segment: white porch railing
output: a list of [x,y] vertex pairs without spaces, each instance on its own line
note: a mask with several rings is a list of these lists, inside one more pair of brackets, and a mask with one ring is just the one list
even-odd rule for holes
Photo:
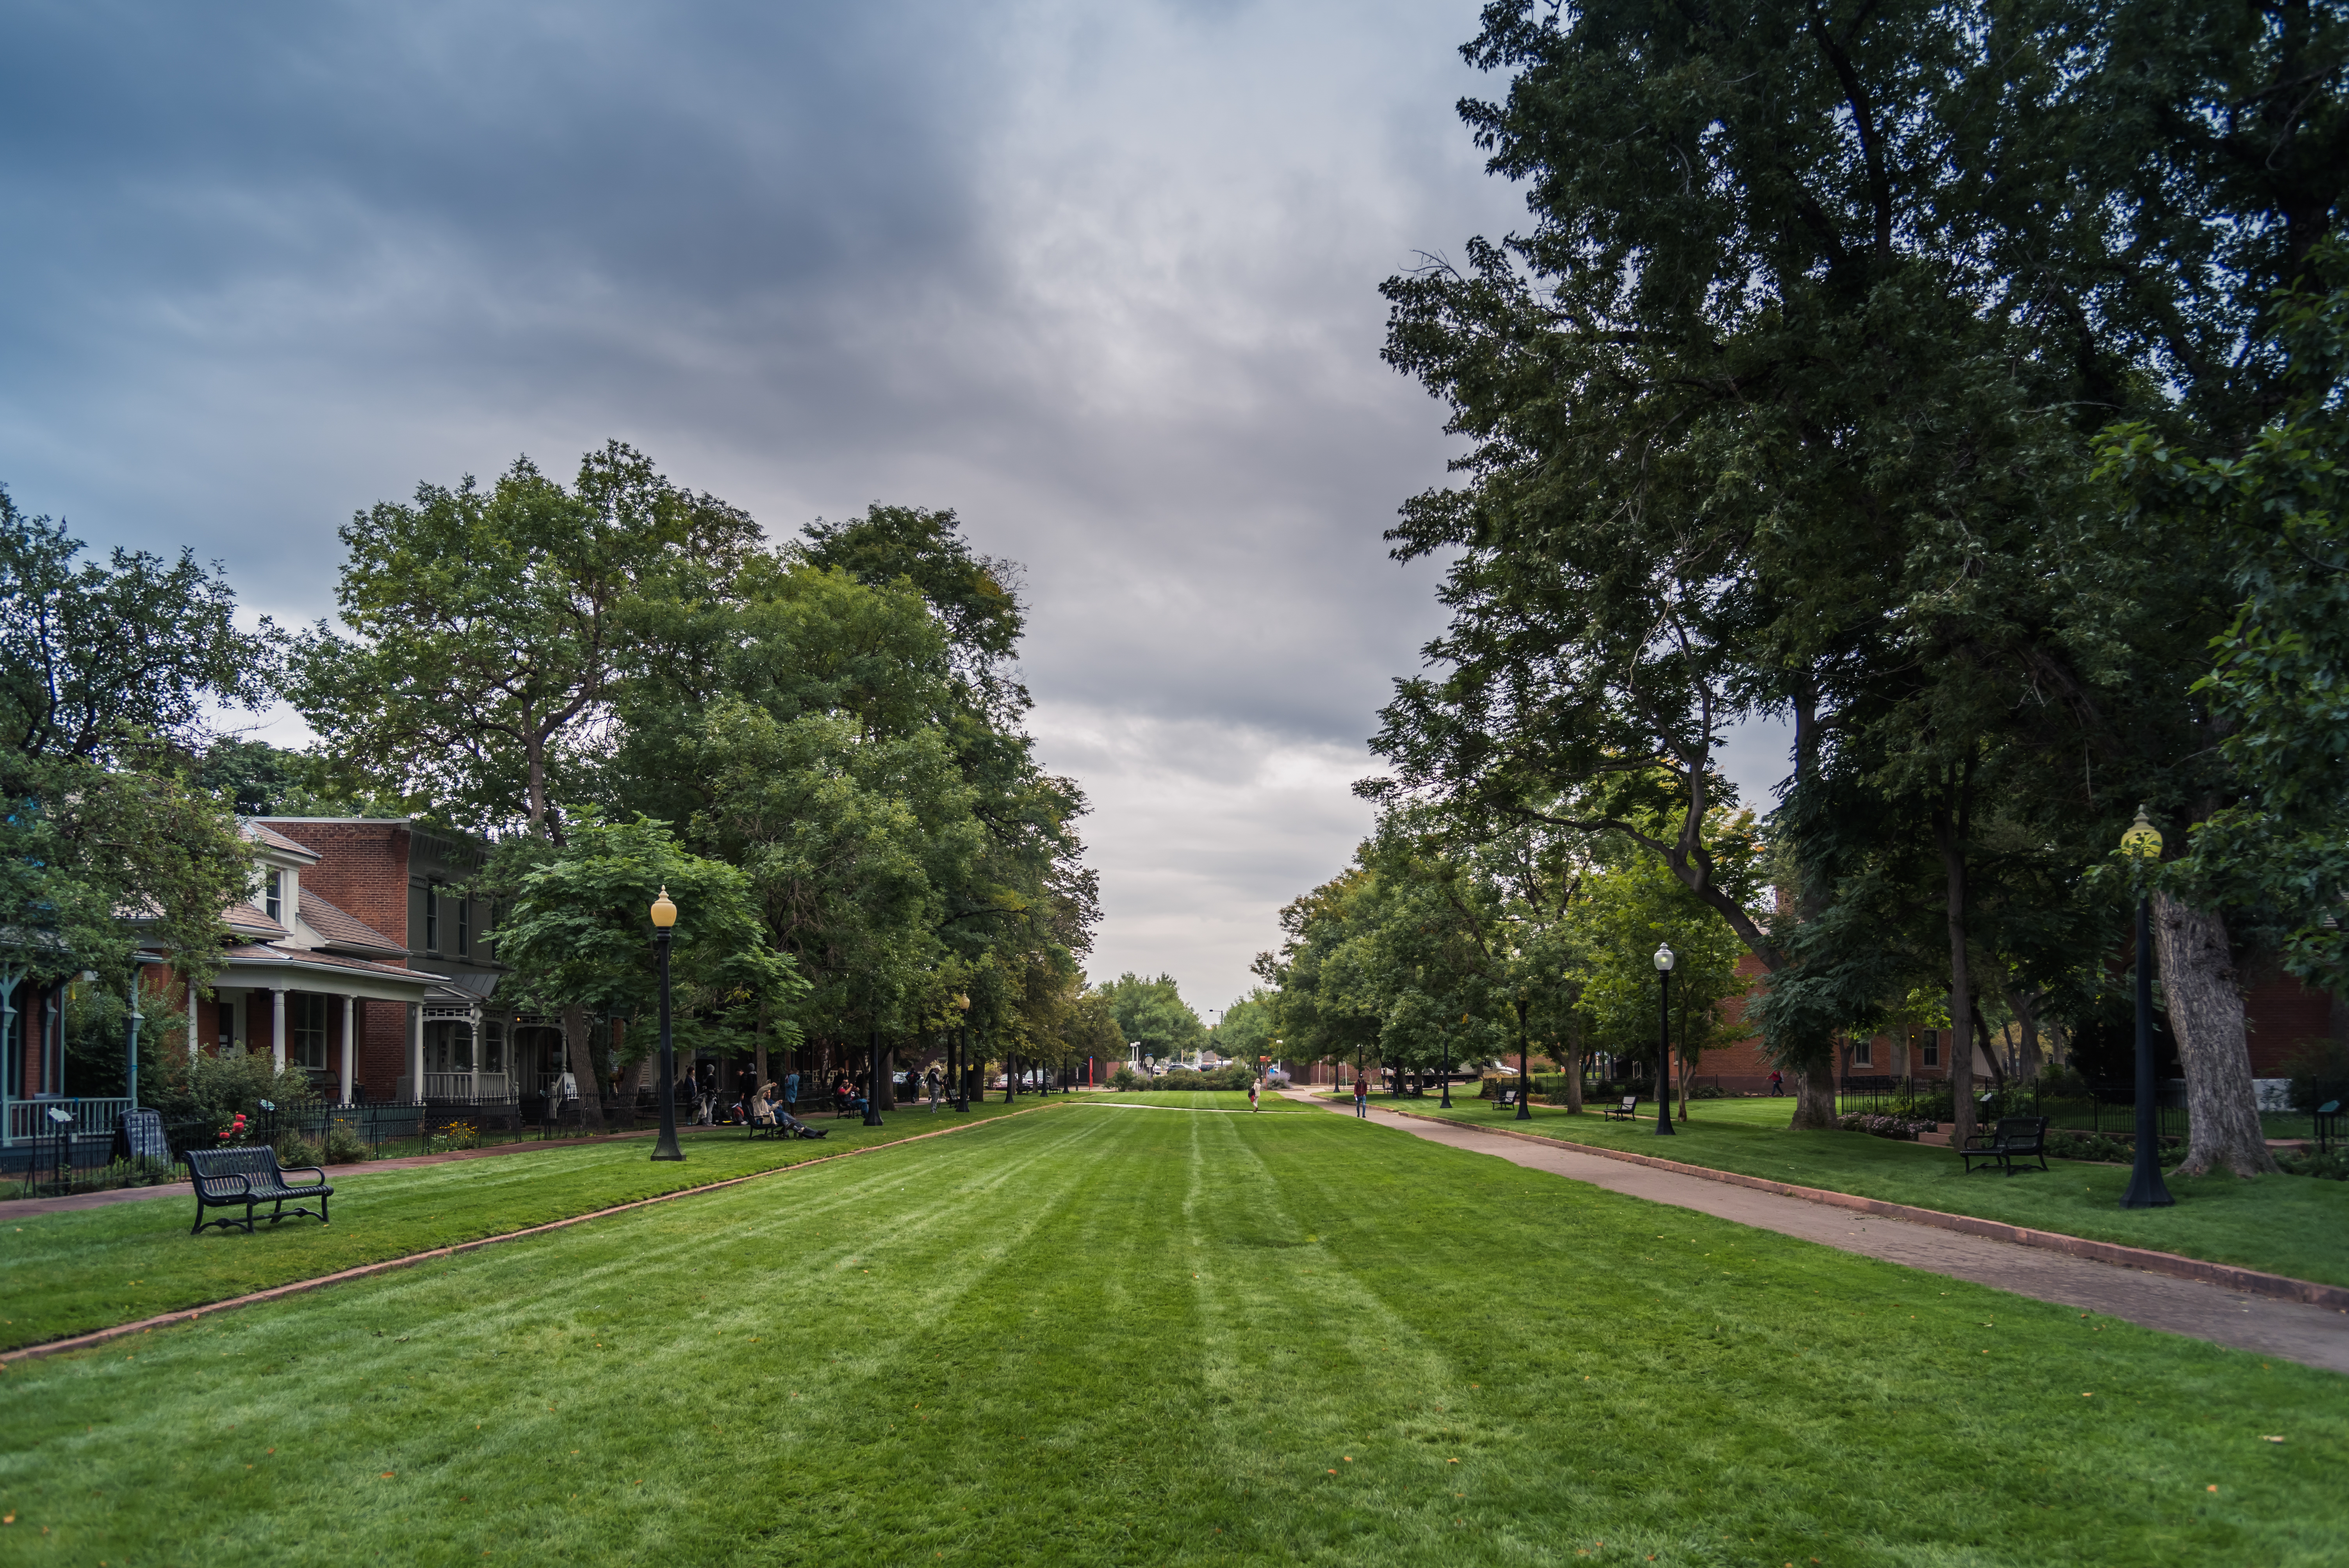
[[502,1072],[484,1072],[479,1073],[428,1071],[424,1076],[426,1099],[506,1098],[510,1093],[510,1076]]
[[[127,1098],[63,1099],[10,1099],[4,1139],[7,1144],[18,1144],[57,1136],[61,1130],[75,1136],[110,1135],[133,1102]],[[47,1113],[53,1108],[71,1112],[72,1121],[61,1128]]]

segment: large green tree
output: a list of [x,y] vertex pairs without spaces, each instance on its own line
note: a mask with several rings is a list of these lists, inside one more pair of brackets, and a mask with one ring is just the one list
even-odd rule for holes
[[1194,1009],[1182,997],[1175,977],[1164,974],[1150,978],[1129,971],[1096,988],[1104,998],[1126,1047],[1140,1046],[1142,1054],[1164,1063],[1193,1055],[1207,1044],[1207,1030]]
[[468,475],[453,488],[423,483],[410,503],[378,502],[340,531],[347,553],[336,592],[344,633],[321,623],[302,643],[295,703],[347,779],[389,790],[463,827],[488,834],[520,828],[562,840],[561,801],[594,799],[595,773],[624,684],[646,656],[640,626],[667,600],[719,593],[758,538],[756,524],[738,508],[670,485],[642,455],[616,441],[585,457],[569,489],[522,458],[485,490]]
[[188,779],[190,758],[205,748],[219,709],[261,707],[271,696],[282,639],[265,617],[252,633],[234,624],[234,594],[220,570],[201,568],[185,551],[175,562],[119,548],[94,561],[59,522],[22,512],[0,488],[0,971],[14,980],[95,968],[119,993],[136,948],[169,951],[193,978],[208,978],[228,935],[222,912],[249,891],[253,861],[227,802]]
[[[2126,820],[2132,794],[2209,795],[2194,770],[2216,735],[2186,697],[2181,651],[2212,628],[2210,541],[2186,540],[2151,572],[2116,542],[2089,476],[2088,438],[2123,414],[2240,440],[2275,384],[2244,290],[2287,278],[2338,205],[2342,32],[2337,6],[2289,6],[2215,19],[2184,7],[1971,6],[1762,0],[1697,14],[1651,0],[1560,7],[1499,0],[1466,56],[1511,77],[1503,98],[1462,106],[1495,170],[1526,183],[1533,228],[1391,284],[1390,357],[1451,404],[1469,480],[1406,507],[1398,553],[1449,555],[1453,628],[1429,650],[1441,673],[1401,686],[1380,740],[1404,790],[1477,813],[1568,802],[1575,820],[1644,844],[1736,929],[1771,973],[1769,1046],[1802,1073],[1797,1120],[1823,1121],[1833,1016],[1819,976],[1862,963],[1825,943],[1855,821],[1924,836],[1954,1014],[1973,1012],[1980,823],[2040,817],[2077,866]],[[1723,892],[1699,850],[1725,722],[1772,710],[1794,720],[1786,793],[1773,825],[1790,900],[1782,921],[1756,921]],[[1644,830],[1615,804],[1627,777],[1668,781],[1678,832]],[[2084,742],[2084,790],[2023,778],[2026,759]],[[1881,844],[1865,858],[1879,876],[1904,859]]]
[[[797,1032],[788,1019],[772,1023],[807,986],[788,955],[774,950],[758,910],[750,879],[738,868],[688,852],[665,824],[643,819],[613,823],[586,812],[576,817],[562,847],[528,836],[508,841],[487,884],[510,906],[498,929],[497,954],[520,1000],[554,1013],[605,1016],[630,1023],[626,1060],[640,1060],[654,1047],[658,975],[648,910],[664,890],[678,909],[671,957],[677,1034],[685,1048],[739,1049],[771,1027],[787,1043]],[[587,1091],[601,1081],[584,1028],[569,1032],[570,1066],[583,1090],[583,1115],[600,1119],[599,1099]]]

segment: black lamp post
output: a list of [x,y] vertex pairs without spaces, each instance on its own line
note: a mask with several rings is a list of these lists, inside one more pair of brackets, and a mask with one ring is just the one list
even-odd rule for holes
[[1668,945],[1660,944],[1652,959],[1660,975],[1660,1032],[1657,1135],[1676,1136],[1671,1119],[1670,1079],[1669,985],[1675,956]]
[[675,1116],[670,959],[672,931],[678,911],[663,886],[650,910],[658,960],[659,982],[659,1132],[651,1159],[656,1161],[678,1161],[686,1159],[678,1144]]
[[958,994],[956,998],[956,1005],[962,1019],[956,1031],[950,1052],[956,1091],[953,1107],[957,1112],[967,1113],[968,1109],[968,1017],[970,1003],[968,994]]
[[1515,1120],[1532,1120],[1529,1105],[1530,1090],[1527,1031],[1526,1019],[1527,998],[1521,988],[1515,1000],[1520,1036],[1520,1082]]
[[868,1031],[868,1075],[864,1102],[865,1107],[862,1125],[869,1127],[879,1127],[885,1125],[878,1108],[878,1091],[881,1081],[881,1067],[882,1054],[878,1029],[874,1028]]
[[2174,1206],[2174,1199],[2166,1187],[2159,1168],[2155,1066],[2151,1036],[2151,945],[2148,893],[2142,885],[2143,875],[2158,859],[2163,839],[2140,805],[2134,824],[2123,833],[2122,848],[2137,864],[2141,889],[2135,917],[2135,1026],[2136,1148],[2131,1179],[2119,1204],[2124,1209]]

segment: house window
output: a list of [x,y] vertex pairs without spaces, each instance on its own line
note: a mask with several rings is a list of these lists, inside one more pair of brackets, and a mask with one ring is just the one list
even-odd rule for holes
[[265,875],[264,913],[273,921],[282,921],[282,872],[272,871]]
[[1873,1045],[1872,1039],[1861,1039],[1855,1043],[1853,1056],[1855,1065],[1868,1067],[1874,1066],[1872,1054]]
[[437,953],[440,948],[440,883],[428,882],[424,891],[425,920],[425,947],[428,952]]
[[291,1060],[314,1075],[323,1076],[327,1070],[327,1035],[328,998],[325,995],[295,993],[289,996]]
[[460,895],[455,903],[456,920],[456,954],[462,957],[469,954],[471,932],[470,927],[470,898]]
[[1922,1061],[1924,1066],[1931,1068],[1940,1066],[1939,1031],[1925,1031],[1922,1037]]

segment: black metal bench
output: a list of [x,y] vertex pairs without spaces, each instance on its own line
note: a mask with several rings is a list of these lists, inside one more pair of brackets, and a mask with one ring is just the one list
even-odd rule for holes
[[[320,1167],[280,1169],[274,1148],[241,1147],[190,1150],[185,1155],[199,1206],[191,1236],[210,1225],[224,1228],[241,1224],[249,1234],[254,1231],[254,1209],[259,1202],[273,1202],[271,1223],[291,1215],[307,1214],[327,1222],[327,1200],[332,1191]],[[243,1208],[243,1216],[206,1221],[203,1216],[206,1208]],[[287,1174],[315,1171],[316,1181],[296,1184],[286,1181]],[[317,1199],[316,1211],[299,1205],[299,1200]],[[285,1206],[289,1201],[298,1203],[290,1212]]]
[[1628,1120],[1636,1119],[1638,1098],[1635,1094],[1622,1097],[1619,1104],[1601,1107],[1603,1116],[1609,1120],[1621,1119]]
[[2010,1176],[2018,1169],[2013,1161],[2036,1157],[2041,1170],[2046,1170],[2046,1132],[2049,1121],[2047,1117],[2000,1118],[1992,1135],[1978,1134],[1960,1150],[1966,1172],[1971,1173],[1972,1160],[1982,1159],[1987,1165],[1995,1164]]

